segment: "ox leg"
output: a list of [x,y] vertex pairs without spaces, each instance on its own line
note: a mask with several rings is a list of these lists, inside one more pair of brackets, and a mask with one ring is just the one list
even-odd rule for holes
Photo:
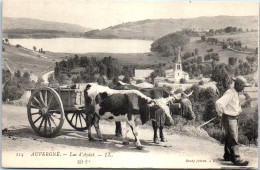
[[115,132],[116,134],[115,135],[119,137],[123,136],[122,135],[122,131],[121,122],[115,122],[116,126],[116,131]]
[[130,129],[129,130],[129,125],[130,124],[126,123],[125,133],[123,137],[123,143],[124,145],[128,145],[129,143],[128,138],[127,140],[127,135]]
[[132,130],[134,136],[136,140],[137,149],[140,150],[142,150],[142,146],[140,141],[138,137],[137,127],[136,127],[134,119],[132,117],[132,120],[128,121],[129,124]]
[[93,126],[88,126],[88,135],[89,141],[94,141],[96,140],[92,137],[91,128]]
[[99,119],[101,119],[97,116],[95,116],[94,119],[94,125],[97,135],[99,139],[99,141],[107,141],[102,135],[102,134],[99,127]]
[[154,143],[159,144],[160,143],[159,140],[157,132],[158,128],[157,122],[153,121],[152,120],[152,124],[154,132],[154,139],[153,137]]
[[166,141],[163,134],[163,126],[160,126],[159,129],[160,136],[161,140],[161,142],[166,142]]

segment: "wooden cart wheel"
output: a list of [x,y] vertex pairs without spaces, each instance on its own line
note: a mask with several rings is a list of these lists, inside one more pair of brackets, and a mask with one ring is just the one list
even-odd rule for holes
[[64,110],[63,105],[61,99],[59,95],[54,89],[46,87],[47,88],[41,88],[36,90],[31,96],[28,103],[27,107],[27,111],[28,117],[30,124],[33,129],[39,136],[46,137],[53,137],[57,135],[61,129],[64,122]]
[[87,125],[85,119],[86,121],[86,114],[83,109],[83,111],[79,111],[71,113],[72,112],[65,113],[65,116],[69,124],[75,129],[79,131],[82,131],[87,130]]

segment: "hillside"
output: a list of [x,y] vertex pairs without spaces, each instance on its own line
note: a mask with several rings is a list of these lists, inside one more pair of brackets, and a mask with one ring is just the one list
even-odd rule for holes
[[69,33],[74,33],[74,35],[76,35],[86,31],[90,30],[90,28],[85,28],[79,25],[74,24],[62,23],[58,22],[46,21],[36,19],[24,18],[19,18],[3,17],[2,20],[2,30],[4,34],[4,36],[10,36],[14,38],[21,38],[34,37],[33,34],[39,34],[36,36],[45,38],[47,35],[47,38],[51,38],[50,34],[51,35],[55,35],[62,36],[63,34],[69,36],[68,32]]
[[53,53],[48,53],[48,52],[44,54],[20,47],[21,48],[17,48],[14,46],[4,44],[3,46],[5,50],[2,54],[2,68],[5,69],[9,66],[12,72],[17,72],[15,71],[20,70],[22,73],[26,71],[37,76],[37,77],[40,76],[46,72],[46,71],[53,70],[55,63],[56,60],[60,61],[59,60]]
[[249,30],[254,29],[258,29],[258,16],[245,16],[241,17],[233,16],[217,16],[215,17],[201,17],[185,19],[151,19],[133,22],[129,22],[109,27],[105,29],[99,30],[93,30],[85,33],[84,36],[88,38],[115,38],[138,39],[156,39],[161,37],[167,34],[179,31],[185,28],[190,28],[194,29],[199,32],[210,29],[220,29],[229,26],[241,28],[244,30],[249,29]]
[[[192,38],[196,41],[193,41],[186,45],[183,53],[190,52],[190,53],[195,51],[193,50],[196,48],[198,48],[199,52],[198,53],[199,56],[202,56],[202,58],[208,53],[207,50],[212,49],[213,49],[213,52],[215,52],[219,53],[220,58],[220,62],[222,62],[228,64],[228,58],[231,57],[235,57],[239,60],[241,60],[245,61],[247,56],[256,56],[256,54],[247,54],[239,52],[237,52],[229,50],[223,50],[221,45],[218,44],[218,45],[210,43],[202,42],[201,41],[196,39],[197,38]],[[229,38],[233,38],[235,42],[236,41],[240,41],[242,42],[242,46],[248,46],[248,48],[255,49],[258,45],[257,43],[258,39],[257,32],[249,32],[247,33],[233,34],[214,36],[220,40],[226,39]]]

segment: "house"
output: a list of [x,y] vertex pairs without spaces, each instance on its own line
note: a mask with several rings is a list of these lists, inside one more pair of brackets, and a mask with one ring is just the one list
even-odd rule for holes
[[154,70],[150,69],[135,69],[135,75],[134,79],[137,80],[144,81],[150,76],[153,71],[154,73]]

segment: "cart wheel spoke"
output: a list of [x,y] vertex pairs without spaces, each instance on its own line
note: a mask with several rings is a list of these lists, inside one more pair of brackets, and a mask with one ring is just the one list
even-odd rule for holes
[[38,126],[38,130],[39,132],[41,128],[44,120],[46,119],[44,117],[41,122],[39,128]]
[[43,118],[45,119],[45,120],[44,124],[45,122],[44,127],[44,134],[46,134],[47,130],[47,118]]
[[41,101],[42,106],[45,106],[45,103],[43,99],[42,93],[43,92],[39,91],[39,94]]
[[51,134],[53,132],[51,124],[50,117],[48,115],[48,118],[47,118],[50,129]]
[[82,129],[82,122],[81,118],[82,116],[80,112],[79,114],[79,118],[81,126]]
[[49,112],[55,113],[59,113],[61,111],[59,110],[55,110],[51,109],[53,110],[49,110]]
[[75,126],[77,127],[78,114],[76,112],[76,119]]
[[71,123],[73,119],[76,114],[77,113],[74,113],[70,121]]
[[46,89],[45,96],[45,106],[48,106],[48,100],[47,102],[48,96],[48,91]]
[[57,129],[57,126],[53,118],[50,116],[50,120],[53,122]]
[[[52,108],[50,107],[54,104],[52,102],[53,96],[52,94],[49,100],[49,102],[47,108]],[[52,105],[51,106],[51,104],[52,104]]]
[[42,108],[42,105],[35,96],[33,97],[34,101],[36,101],[38,105]]
[[42,115],[36,119],[33,123],[35,124],[42,116]]
[[40,109],[42,109],[40,107],[35,105],[31,103],[30,106],[31,108]]
[[36,115],[41,113],[38,112],[34,112],[36,113],[31,113],[31,115]]

